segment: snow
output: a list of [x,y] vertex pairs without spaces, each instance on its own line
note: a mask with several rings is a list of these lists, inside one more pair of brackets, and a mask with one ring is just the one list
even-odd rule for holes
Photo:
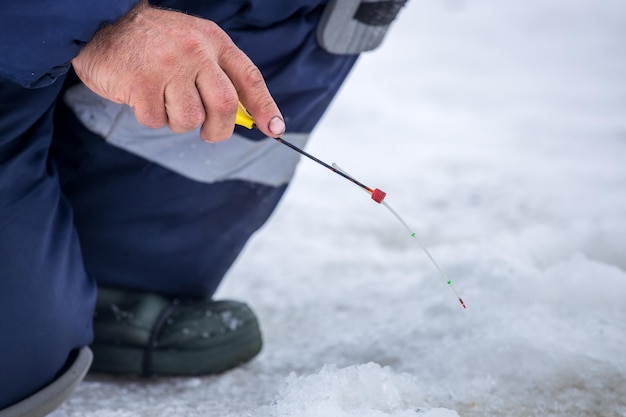
[[626,416],[626,147],[626,4],[621,0],[529,0],[521,2],[478,0],[415,0],[409,3],[380,50],[364,56],[306,149],[327,162],[335,162],[365,184],[385,190],[388,203],[403,216],[454,283],[469,308],[464,310],[421,250],[394,217],[355,186],[305,159],[301,163],[295,180],[269,224],[255,236],[219,291],[219,297],[246,300],[260,316],[265,338],[264,352],[249,364],[217,377],[140,380],[91,376],[53,416],[133,417],[138,416],[372,417],[533,416],[603,417]]

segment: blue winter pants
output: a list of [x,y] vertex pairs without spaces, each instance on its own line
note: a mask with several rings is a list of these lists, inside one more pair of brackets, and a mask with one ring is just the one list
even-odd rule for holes
[[40,89],[26,90],[10,82],[0,80],[0,410],[30,395],[55,379],[73,350],[91,343],[91,324],[96,292],[95,284],[149,290],[175,295],[211,296],[250,235],[264,223],[287,186],[268,186],[241,180],[229,180],[210,184],[196,182],[108,144],[83,126],[57,98],[62,82]]

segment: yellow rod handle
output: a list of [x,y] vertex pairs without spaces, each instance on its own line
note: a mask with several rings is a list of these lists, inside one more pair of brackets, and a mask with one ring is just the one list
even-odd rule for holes
[[244,127],[248,129],[252,129],[254,125],[254,121],[252,117],[241,103],[239,102],[235,123],[240,126]]

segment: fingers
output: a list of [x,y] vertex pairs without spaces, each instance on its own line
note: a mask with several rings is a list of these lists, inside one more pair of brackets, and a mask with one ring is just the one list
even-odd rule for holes
[[203,103],[193,79],[189,80],[181,80],[181,82],[168,84],[165,89],[165,110],[167,114],[167,122],[169,127],[172,131],[181,133],[193,130],[200,126],[204,123],[206,112]]
[[270,94],[260,71],[244,53],[231,43],[221,50],[218,60],[221,67],[229,77],[237,92],[239,99],[254,118],[256,126],[265,134],[272,137],[276,137],[280,136],[284,133],[285,129],[284,119],[277,105]]
[[205,119],[199,134],[203,140],[209,142],[218,142],[228,139],[233,134],[238,106],[238,97],[237,92],[231,81],[221,69],[216,65],[199,73],[196,83],[205,111]]
[[212,44],[193,44],[192,51],[200,57],[195,74],[195,85],[183,84],[190,81],[189,72],[180,75],[180,83],[170,80],[165,89],[165,104],[169,125],[172,130],[179,132],[189,131],[201,125],[200,135],[203,140],[210,142],[218,142],[230,138],[234,131],[238,102],[241,101],[254,117],[257,127],[266,135],[276,137],[282,135],[285,129],[282,115],[270,94],[261,73],[248,57],[235,45],[227,34],[213,22],[203,20],[205,34]]
[[138,88],[136,94],[129,97],[126,102],[134,111],[135,117],[140,124],[152,128],[160,128],[167,124],[168,118],[164,103],[164,96],[161,89],[152,87],[147,85],[143,88]]
[[215,142],[227,139],[232,135],[239,101],[246,107],[253,117],[258,128],[268,136],[279,137],[285,129],[283,118],[268,90],[260,71],[219,26],[213,22],[176,12],[148,7],[138,7],[137,11],[98,32],[73,61],[77,74],[89,88],[104,98],[131,106],[139,123],[156,129],[167,124],[175,132],[186,132],[201,126],[200,135],[204,140]]
[[130,98],[129,102],[135,112],[135,116],[139,123],[152,128],[159,128],[167,124],[173,132],[188,132],[201,126],[200,133],[201,138],[208,142],[218,142],[230,138],[233,134],[238,103],[237,93],[231,81],[218,66],[209,64],[205,70],[200,72],[195,79],[188,74],[183,74],[165,84],[163,93],[142,88],[136,96]]
[[219,62],[207,62],[205,67],[198,73],[194,85],[189,85],[189,78],[181,78],[180,82],[171,82],[166,86],[165,97],[165,107],[169,127],[176,132],[186,132],[194,129],[201,125],[200,137],[207,142],[218,142],[230,138],[234,131],[238,102],[241,101],[255,119],[256,126],[266,135],[276,137],[284,134],[285,126],[281,113],[269,92],[260,72],[241,50],[232,45],[231,56],[223,61],[227,65],[221,66]]

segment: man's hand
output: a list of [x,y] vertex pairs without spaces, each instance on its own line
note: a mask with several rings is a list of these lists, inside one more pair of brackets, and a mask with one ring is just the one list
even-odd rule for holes
[[149,127],[158,128],[167,124],[175,132],[186,132],[201,126],[200,135],[205,141],[215,142],[227,139],[232,135],[239,100],[253,116],[257,127],[268,136],[279,137],[285,128],[282,116],[270,94],[259,70],[243,52],[237,48],[228,35],[213,22],[173,11],[153,8],[144,0],[121,20],[100,30],[72,62],[76,72],[85,85],[99,95],[112,101],[129,105],[140,123]]

